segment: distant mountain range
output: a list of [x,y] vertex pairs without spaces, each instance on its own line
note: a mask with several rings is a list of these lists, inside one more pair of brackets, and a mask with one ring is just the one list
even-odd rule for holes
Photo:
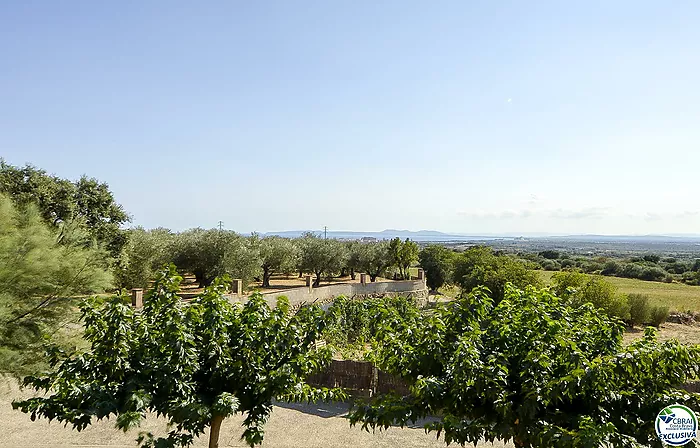
[[[667,241],[684,242],[700,242],[700,235],[695,234],[645,235],[600,235],[590,234],[572,235],[537,233],[509,234],[484,234],[480,235],[454,234],[431,230],[421,230],[417,231],[390,229],[377,232],[345,231],[329,231],[325,234],[330,238],[346,239],[375,238],[379,240],[398,237],[402,239],[408,238],[415,241],[484,241],[500,239],[513,239],[518,238],[556,240],[581,241],[591,242],[595,241],[604,242],[663,242]],[[269,232],[264,235],[274,235],[292,238],[299,237],[308,231],[319,236],[324,236],[324,232],[316,230],[300,230],[294,231]]]

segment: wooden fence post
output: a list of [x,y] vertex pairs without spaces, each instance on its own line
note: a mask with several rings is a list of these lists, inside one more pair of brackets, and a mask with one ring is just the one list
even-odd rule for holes
[[139,288],[135,288],[131,290],[131,302],[133,307],[136,308],[142,308],[143,306],[143,289]]

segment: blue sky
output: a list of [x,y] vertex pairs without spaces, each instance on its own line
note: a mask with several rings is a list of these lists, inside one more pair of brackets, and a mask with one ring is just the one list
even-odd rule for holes
[[504,2],[317,1],[243,2],[235,1],[144,1],[0,2],[0,155],[12,164],[30,163],[63,177],[76,178],[84,173],[107,182],[138,225],[179,229],[214,226],[221,219],[227,228],[243,232],[330,228],[334,230],[429,229],[466,233],[700,233],[700,3],[694,1]]

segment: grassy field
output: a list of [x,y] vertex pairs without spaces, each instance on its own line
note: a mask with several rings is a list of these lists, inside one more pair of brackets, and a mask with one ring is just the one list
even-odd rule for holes
[[[673,311],[700,311],[700,286],[693,286],[677,283],[667,283],[647,281],[634,279],[611,277],[605,276],[605,280],[613,284],[617,287],[619,292],[627,294],[632,293],[648,294],[652,305],[662,305],[667,306]],[[538,271],[541,277],[546,284],[550,284],[552,276],[556,272],[546,271]]]

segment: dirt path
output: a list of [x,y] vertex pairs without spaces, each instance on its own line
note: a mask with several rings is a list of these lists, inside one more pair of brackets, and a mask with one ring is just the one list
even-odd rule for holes
[[[434,435],[429,435],[419,428],[394,428],[373,434],[363,431],[358,427],[351,428],[343,415],[346,410],[343,406],[295,406],[275,407],[271,417],[265,428],[265,440],[262,446],[273,448],[340,448],[373,447],[380,448],[445,447],[444,441],[436,439]],[[135,448],[138,430],[124,433],[115,429],[113,421],[99,421],[80,433],[55,422],[51,423],[45,420],[31,421],[28,415],[11,409],[12,398],[21,398],[29,395],[20,391],[15,384],[4,382],[0,386],[0,443],[0,447],[23,448],[95,448],[99,447],[122,448]],[[240,439],[242,417],[236,416],[225,421],[221,430],[220,447],[246,447]],[[150,418],[141,426],[140,431],[151,431],[157,434],[165,434],[164,419]],[[199,438],[194,447],[207,447],[206,438]],[[507,445],[487,443],[482,446],[501,448]]]

